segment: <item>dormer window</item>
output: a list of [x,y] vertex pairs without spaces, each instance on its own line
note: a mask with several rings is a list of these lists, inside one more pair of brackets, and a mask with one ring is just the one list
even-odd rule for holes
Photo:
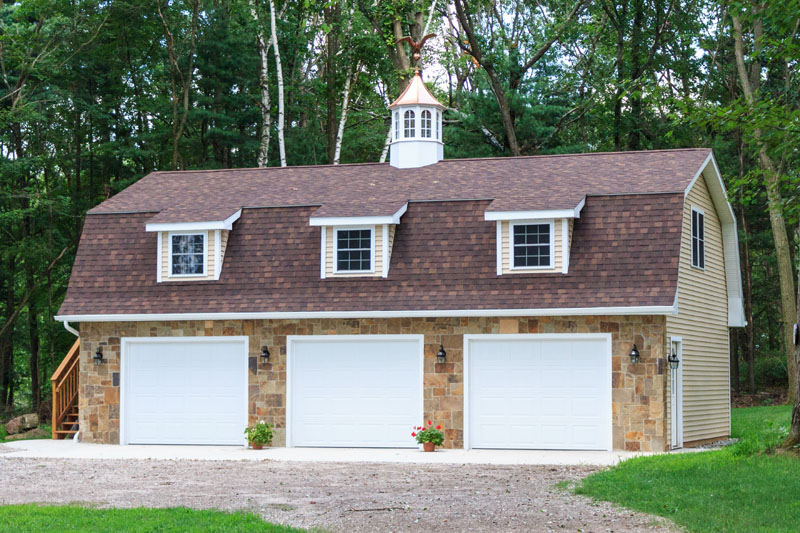
[[553,264],[553,223],[549,222],[541,223],[511,223],[511,228],[513,259],[512,269],[530,268],[550,268]]
[[431,138],[432,122],[431,113],[428,109],[421,112],[421,137],[426,138]]
[[406,110],[404,114],[404,138],[412,138],[416,137],[415,132],[416,127],[415,122],[415,112],[411,110]]
[[336,229],[334,241],[335,245],[334,253],[336,261],[335,273],[354,273],[373,272],[374,241],[372,228]]
[[204,276],[206,272],[206,244],[207,232],[202,233],[170,234],[170,276]]

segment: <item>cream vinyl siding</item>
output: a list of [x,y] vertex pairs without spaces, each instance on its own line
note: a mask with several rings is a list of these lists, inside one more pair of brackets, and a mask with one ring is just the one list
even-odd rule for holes
[[[334,273],[334,266],[335,262],[334,251],[334,241],[336,229],[348,229],[345,227],[326,227],[326,243],[325,247],[326,257],[326,277],[381,277],[383,264],[382,260],[383,242],[382,236],[383,226],[369,226],[373,230],[374,250],[374,272],[364,273]],[[390,249],[391,247],[391,239],[392,233],[390,233]]]
[[193,232],[187,231],[182,233],[205,234],[206,244],[206,276],[183,276],[171,277],[169,269],[170,259],[170,245],[171,241],[169,232],[161,232],[161,240],[162,244],[161,257],[161,278],[162,282],[173,281],[186,281],[209,280],[214,280],[215,266],[215,231],[201,231]]
[[395,230],[396,226],[394,225],[389,225],[388,228],[389,228],[388,247],[388,256],[391,260],[391,255],[393,247],[393,243],[395,234]]
[[[678,283],[678,316],[667,316],[667,335],[681,337],[683,356],[683,443],[730,435],[729,355],[728,305],[722,239],[721,225],[710,196],[705,179],[701,175],[686,197],[683,212],[682,239]],[[704,211],[705,269],[691,267],[691,212],[692,206]]]
[[227,245],[227,243],[230,231],[228,230],[221,230],[221,246],[220,244],[221,251],[220,256],[223,261],[224,259],[225,253]]
[[[547,273],[562,272],[562,225],[561,218],[553,221],[531,221],[531,224],[549,222],[553,224],[554,234],[552,246],[554,247],[554,265],[550,268],[525,268],[511,269],[512,262],[510,257],[512,257],[510,229],[511,222],[507,221],[502,221],[502,274],[508,274],[531,273]],[[513,223],[523,223],[521,221]]]

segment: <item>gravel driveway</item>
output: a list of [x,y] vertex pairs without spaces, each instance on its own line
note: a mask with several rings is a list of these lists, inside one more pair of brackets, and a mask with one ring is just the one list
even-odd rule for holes
[[270,521],[302,527],[318,527],[332,531],[537,531],[672,531],[676,529],[663,520],[575,496],[553,486],[562,481],[575,481],[594,471],[596,467],[509,466],[275,462],[111,460],[69,460],[5,458],[0,454],[0,504],[36,502],[57,503],[83,503],[112,507],[166,507],[179,506],[254,511]]

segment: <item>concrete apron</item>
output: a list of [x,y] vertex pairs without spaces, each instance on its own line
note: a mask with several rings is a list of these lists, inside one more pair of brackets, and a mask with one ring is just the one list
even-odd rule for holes
[[140,459],[163,460],[231,460],[317,462],[456,464],[517,465],[578,465],[611,466],[629,458],[655,454],[623,451],[501,450],[477,450],[441,449],[429,454],[416,448],[402,449],[358,448],[267,448],[257,451],[240,446],[140,445],[111,445],[74,442],[69,440],[28,440],[0,444],[0,457],[79,459]]

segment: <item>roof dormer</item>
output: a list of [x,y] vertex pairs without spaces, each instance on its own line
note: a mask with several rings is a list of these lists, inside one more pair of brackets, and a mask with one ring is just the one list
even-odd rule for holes
[[212,281],[220,278],[228,237],[234,222],[241,216],[241,209],[224,207],[208,210],[202,213],[195,210],[173,207],[162,211],[151,218],[146,225],[146,232],[157,232],[157,252],[156,279],[158,283],[169,281]]
[[390,164],[397,168],[415,168],[433,164],[443,159],[442,126],[442,113],[444,106],[430,94],[422,80],[420,72],[417,71],[402,94],[389,106],[392,120],[392,139],[390,147]]

